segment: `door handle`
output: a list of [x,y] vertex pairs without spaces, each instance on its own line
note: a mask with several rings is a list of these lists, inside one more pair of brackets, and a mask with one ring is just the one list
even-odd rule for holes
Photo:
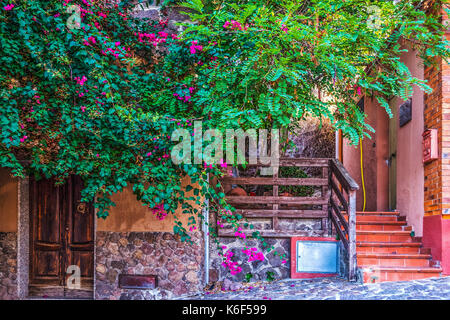
[[392,159],[395,158],[396,158],[396,153],[394,153],[396,152],[392,153],[389,157],[387,161],[388,166],[390,167],[392,163]]

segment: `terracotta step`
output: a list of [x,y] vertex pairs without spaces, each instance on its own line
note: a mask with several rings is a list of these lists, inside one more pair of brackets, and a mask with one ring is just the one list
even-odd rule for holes
[[440,277],[442,270],[441,268],[423,267],[379,267],[376,266],[372,267],[361,269],[363,271],[364,283],[371,283],[391,281],[406,281],[413,280],[436,277]]
[[356,241],[380,242],[412,242],[412,238],[409,231],[356,231]]
[[[379,221],[394,222],[398,221],[400,217],[394,215],[390,216],[385,216],[379,215],[381,216],[373,215],[357,215],[356,218],[357,224],[358,222],[373,221]],[[344,215],[345,218],[348,222],[348,216],[346,215]]]
[[357,253],[357,260],[358,264],[361,268],[374,266],[391,267],[430,267],[431,259],[431,255],[421,254],[387,254],[361,253]]
[[418,254],[420,250],[420,252],[425,254],[428,252],[421,252],[422,248],[420,243],[408,242],[399,242],[395,243],[387,242],[386,243],[380,242],[357,242],[357,253],[374,253],[397,254]]
[[356,228],[356,230],[367,231],[408,231],[404,229],[410,227],[406,226],[406,222],[400,221],[357,221]]

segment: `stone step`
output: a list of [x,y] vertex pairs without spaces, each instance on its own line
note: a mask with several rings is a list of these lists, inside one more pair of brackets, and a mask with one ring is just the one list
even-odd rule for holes
[[409,231],[356,231],[356,241],[365,242],[363,241],[372,242],[412,242],[412,238]]
[[431,255],[421,254],[403,254],[369,253],[358,253],[357,258],[358,266],[362,268],[374,266],[393,267],[431,267]]
[[391,281],[407,281],[428,278],[436,277],[440,277],[442,270],[441,268],[425,267],[393,267],[374,266],[370,267],[361,268],[363,274],[363,279],[365,283],[373,283]]

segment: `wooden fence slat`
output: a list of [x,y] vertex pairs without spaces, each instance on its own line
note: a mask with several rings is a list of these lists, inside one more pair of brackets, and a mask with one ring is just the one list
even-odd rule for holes
[[306,204],[311,205],[324,205],[328,204],[328,199],[320,197],[285,197],[279,196],[281,197],[271,196],[227,196],[226,201],[231,204],[293,204],[302,205]]
[[269,218],[275,216],[279,218],[322,218],[327,217],[327,213],[323,210],[303,210],[285,209],[287,210],[280,209],[276,210],[270,209],[239,209],[235,212],[243,215],[243,216],[251,218]]
[[282,178],[260,177],[243,177],[239,178],[231,177],[224,177],[222,180],[224,184],[251,185],[278,185],[312,186],[328,186],[328,179],[322,178]]
[[[330,159],[328,158],[280,158],[279,161],[279,167],[321,167],[328,166],[329,164]],[[264,167],[268,167],[272,165],[270,164],[264,164],[260,162],[256,162],[258,163],[248,164],[245,166],[251,167],[260,166]]]
[[[301,237],[310,236],[310,232],[306,231],[291,231],[263,230],[259,230],[259,234],[263,237],[272,238],[280,238]],[[218,236],[227,237],[234,237],[235,231],[234,229],[219,229],[219,231]],[[243,231],[239,231],[247,236],[245,237],[252,237],[252,235],[254,231],[250,231],[245,230]],[[319,230],[315,232],[319,235],[323,235],[323,230]]]

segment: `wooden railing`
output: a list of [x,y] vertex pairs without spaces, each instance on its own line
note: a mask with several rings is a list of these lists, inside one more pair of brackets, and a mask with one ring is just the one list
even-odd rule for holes
[[[331,192],[330,198],[329,215],[331,221],[339,237],[346,249],[348,254],[348,261],[349,271],[348,269],[349,280],[356,280],[357,259],[356,256],[356,192],[359,188],[358,184],[353,180],[342,164],[336,159],[330,159],[330,170],[329,181]],[[348,219],[345,219],[344,212],[347,214]]]
[[[322,231],[326,231],[328,219],[328,206],[330,194],[329,189],[329,175],[328,171],[329,159],[311,158],[280,158],[279,167],[303,167],[316,168],[320,173],[319,177],[309,178],[281,178],[278,174],[268,177],[226,177],[222,179],[222,185],[261,185],[272,186],[272,195],[240,196],[226,196],[227,202],[235,207],[240,214],[247,218],[270,218],[272,221],[272,229],[258,230],[263,237],[269,237],[286,238],[298,236],[306,236],[310,233],[299,230],[287,230],[279,223],[281,218],[296,219],[315,218],[322,219]],[[303,197],[295,196],[279,196],[279,186],[314,186],[321,189],[320,196]],[[219,236],[234,236],[233,230],[219,229]],[[244,230],[244,233],[251,235],[250,230]],[[261,164],[248,166],[263,166]]]
[[[225,186],[235,185],[242,186],[247,185],[272,186],[272,195],[238,196],[227,195],[226,199],[229,204],[233,205],[242,216],[253,219],[272,219],[272,229],[258,229],[262,237],[288,238],[298,236],[309,236],[310,232],[291,230],[286,230],[280,223],[280,219],[286,218],[293,219],[322,219],[322,234],[327,232],[330,219],[332,224],[330,229],[334,227],[348,254],[349,279],[354,280],[356,276],[356,193],[359,187],[339,161],[335,159],[323,158],[281,158],[279,167],[299,167],[316,168],[320,173],[318,177],[302,178],[283,178],[275,174],[269,177],[224,177],[221,182]],[[312,186],[321,190],[320,196],[307,197],[289,196],[279,196],[279,186]],[[234,229],[217,229],[219,236],[234,236]],[[254,230],[243,230],[244,234],[251,235]],[[348,222],[345,217],[344,212],[348,217]],[[252,166],[264,166],[260,164]]]

